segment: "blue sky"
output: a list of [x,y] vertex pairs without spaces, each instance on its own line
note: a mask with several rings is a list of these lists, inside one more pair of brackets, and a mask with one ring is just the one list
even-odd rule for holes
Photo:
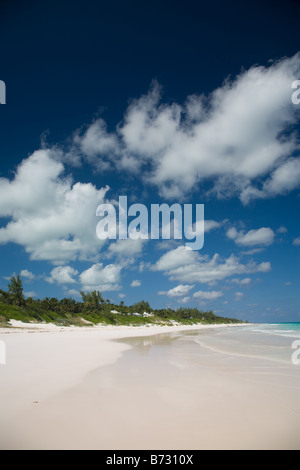
[[[0,77],[6,84],[8,104],[0,106],[0,288],[6,288],[11,273],[21,273],[26,294],[41,298],[48,296],[80,298],[79,291],[97,289],[113,302],[130,304],[145,299],[155,308],[188,306],[211,309],[220,314],[255,321],[300,321],[299,290],[299,193],[300,179],[299,134],[300,105],[292,104],[292,81],[300,80],[299,25],[300,4],[293,1],[193,2],[150,2],[36,1],[1,1],[0,32],[1,50]],[[183,242],[174,240],[100,241],[96,236],[96,209],[100,203],[113,203],[122,195],[127,195],[129,204],[140,203],[149,207],[154,203],[205,204],[205,245],[200,251],[187,251]]]

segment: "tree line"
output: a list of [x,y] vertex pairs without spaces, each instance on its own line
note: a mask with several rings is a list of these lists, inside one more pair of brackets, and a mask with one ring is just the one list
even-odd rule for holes
[[[9,315],[23,319],[39,321],[53,321],[66,324],[71,323],[78,323],[78,318],[94,323],[102,322],[119,324],[128,322],[140,323],[145,320],[145,322],[150,322],[174,320],[179,322],[224,323],[239,323],[240,321],[235,319],[217,316],[211,311],[204,312],[195,308],[179,308],[175,310],[170,308],[160,309],[152,309],[148,302],[143,300],[130,306],[126,306],[122,300],[119,305],[111,303],[109,299],[105,299],[99,291],[85,292],[81,291],[81,302],[71,298],[58,299],[54,297],[46,297],[42,299],[25,298],[23,288],[21,277],[15,274],[10,277],[7,291],[0,289],[0,315],[7,320]],[[10,310],[7,306],[11,306]]]

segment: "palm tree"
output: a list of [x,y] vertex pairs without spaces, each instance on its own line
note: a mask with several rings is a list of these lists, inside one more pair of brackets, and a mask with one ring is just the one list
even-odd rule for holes
[[20,277],[20,275],[15,275],[15,274],[11,276],[8,286],[8,291],[11,297],[12,301],[14,305],[21,306],[25,304],[25,301],[23,291],[22,281]]
[[101,310],[102,304],[104,303],[104,299],[99,291],[94,291],[85,293],[81,291],[80,293],[85,306],[86,311],[87,310]]
[[64,298],[59,302],[60,308],[60,309],[62,312],[63,313],[74,313],[76,310],[76,301],[72,298]]

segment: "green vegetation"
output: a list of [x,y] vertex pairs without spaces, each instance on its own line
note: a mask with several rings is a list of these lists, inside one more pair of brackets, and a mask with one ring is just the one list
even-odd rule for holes
[[103,298],[100,292],[96,291],[87,293],[81,292],[82,301],[76,301],[71,298],[56,299],[47,297],[43,299],[24,298],[22,282],[19,275],[13,275],[10,279],[8,286],[8,291],[0,290],[0,325],[7,325],[11,319],[27,322],[35,322],[52,323],[65,326],[86,326],[98,324],[127,325],[164,324],[170,324],[174,321],[183,324],[200,323],[204,324],[221,323],[242,323],[241,321],[234,319],[217,316],[212,311],[204,312],[194,308],[181,308],[174,310],[169,308],[153,310],[147,301],[142,301],[131,306],[125,306],[123,300],[118,306]]

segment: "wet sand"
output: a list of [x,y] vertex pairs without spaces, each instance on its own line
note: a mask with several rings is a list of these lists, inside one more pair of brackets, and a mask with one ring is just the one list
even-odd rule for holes
[[[231,341],[235,340],[234,349],[217,350],[216,328],[192,332],[175,330],[156,334],[157,330],[134,329],[130,332],[115,331],[110,334],[114,341],[100,339],[99,332],[94,331],[46,334],[42,333],[30,336],[36,340],[35,349],[43,352],[42,340],[56,348],[51,361],[41,354],[23,376],[22,381],[10,378],[1,389],[0,414],[1,418],[0,447],[8,449],[130,449],[134,450],[143,449],[300,449],[300,418],[300,366],[266,356],[251,355],[240,348],[245,332],[238,328],[230,329]],[[68,356],[68,351],[74,353],[73,345],[77,342],[78,358]],[[15,345],[27,337],[25,333],[8,337],[16,337]],[[54,367],[59,359],[60,365],[59,371]],[[0,369],[2,385],[4,369]],[[39,363],[39,375],[35,374]],[[42,373],[43,364],[49,365],[45,368]],[[89,337],[88,351],[86,342]]]

